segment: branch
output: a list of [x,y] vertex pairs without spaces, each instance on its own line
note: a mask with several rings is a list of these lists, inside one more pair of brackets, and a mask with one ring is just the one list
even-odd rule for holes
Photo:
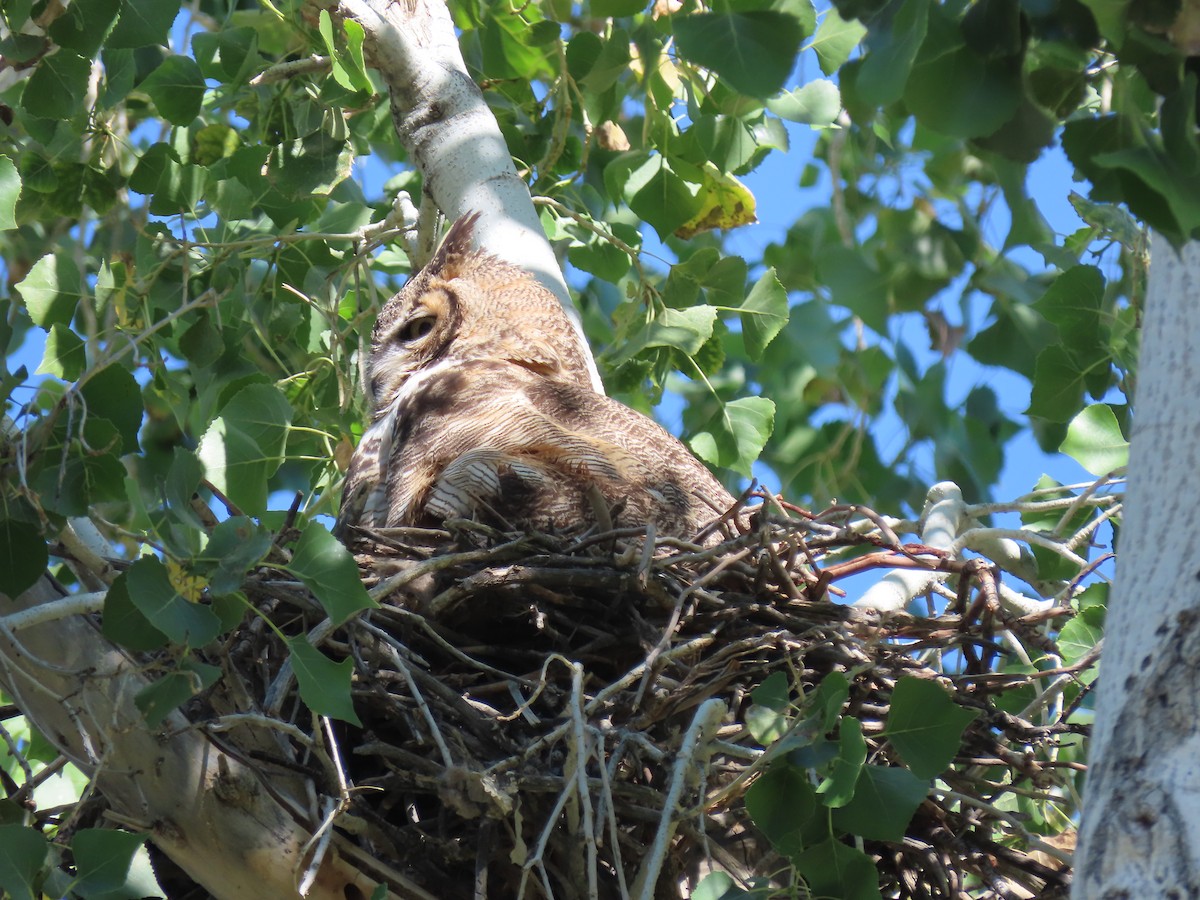
[[[102,595],[63,596],[46,578],[17,598],[0,595],[0,607],[10,611],[0,622],[0,687],[73,764],[90,776],[122,821],[139,824],[162,850],[217,898],[233,900],[250,896],[298,897],[295,879],[312,834],[300,781],[275,771],[268,785],[226,745],[194,730],[179,712],[151,729],[133,700],[153,682],[136,663],[103,637],[90,619],[74,614],[96,608]],[[388,896],[429,897],[414,886],[395,883],[395,872],[372,878],[362,860],[351,863],[330,851],[320,865],[320,876],[307,898],[342,900],[347,896],[371,896],[377,882],[390,874],[389,885],[404,892]]]
[[[965,507],[959,487],[951,481],[935,484],[928,492],[921,534],[922,543],[931,548],[949,551],[953,545],[964,516]],[[888,573],[854,602],[853,607],[875,609],[882,612],[901,610],[914,598],[929,590],[934,584],[946,580],[947,572],[913,570],[897,570]]]

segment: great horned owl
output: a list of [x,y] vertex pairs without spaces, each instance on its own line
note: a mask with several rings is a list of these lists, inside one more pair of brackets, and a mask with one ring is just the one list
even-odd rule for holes
[[527,273],[471,246],[477,214],[456,221],[428,265],[383,307],[374,328],[367,376],[374,410],[372,423],[350,461],[337,531],[344,535],[349,527],[436,526],[448,518],[471,518],[502,527],[564,530],[603,520],[614,512],[619,526],[654,522],[659,532],[689,537],[734,504],[733,498],[681,443],[649,418],[593,390],[577,337],[556,298]]

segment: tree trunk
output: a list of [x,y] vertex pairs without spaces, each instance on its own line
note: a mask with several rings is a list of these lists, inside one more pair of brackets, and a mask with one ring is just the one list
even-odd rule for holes
[[1200,547],[1196,540],[1198,499],[1200,495],[1200,404],[1195,396],[1200,370],[1200,244],[1188,244],[1180,257],[1161,237],[1155,236],[1144,325],[1124,524],[1121,530],[1121,561],[1108,617],[1075,888],[1074,898],[1194,897],[1200,894]]

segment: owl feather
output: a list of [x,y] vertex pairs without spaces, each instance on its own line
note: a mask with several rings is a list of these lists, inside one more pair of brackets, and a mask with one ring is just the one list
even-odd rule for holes
[[660,533],[692,537],[735,502],[718,480],[674,437],[654,421],[593,389],[587,364],[575,332],[555,296],[528,273],[474,247],[475,213],[455,222],[427,266],[384,305],[373,330],[368,375],[374,417],[348,468],[338,530],[346,535],[351,527],[436,526],[448,518],[472,518],[506,528],[573,530],[608,521],[617,510],[617,525],[654,523]]

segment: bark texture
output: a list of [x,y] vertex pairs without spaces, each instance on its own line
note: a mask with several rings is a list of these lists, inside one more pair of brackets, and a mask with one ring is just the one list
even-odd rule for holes
[[1195,396],[1200,371],[1200,244],[1187,245],[1181,257],[1159,236],[1155,237],[1145,317],[1121,550],[1121,562],[1109,611],[1097,704],[1097,716],[1074,891],[1075,900],[1122,900],[1146,897],[1200,897],[1200,546],[1196,539],[1200,491],[1200,407]]
[[[56,747],[92,778],[114,812],[130,827],[145,829],[155,844],[196,881],[218,898],[299,897],[297,883],[314,854],[310,845],[319,816],[317,801],[306,798],[297,779],[283,777],[263,778],[264,766],[245,766],[240,758],[248,746],[263,749],[262,739],[246,732],[220,741],[193,727],[177,712],[156,728],[149,728],[132,699],[151,682],[131,659],[104,638],[90,620],[74,615],[15,632],[0,618],[0,686]],[[314,868],[315,882],[306,897],[334,900],[369,897],[377,881],[340,857],[336,847],[322,854]],[[15,600],[0,595],[2,606],[9,614],[59,600],[60,593],[47,578]]]

